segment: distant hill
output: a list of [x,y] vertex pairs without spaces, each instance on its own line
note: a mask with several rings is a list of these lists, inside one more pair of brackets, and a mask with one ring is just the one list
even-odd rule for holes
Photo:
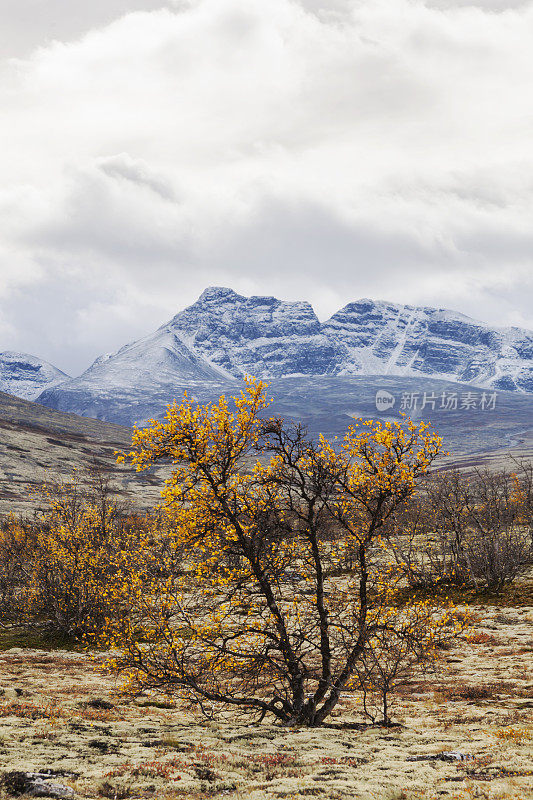
[[96,464],[110,476],[113,484],[123,498],[130,499],[139,507],[149,507],[158,500],[163,471],[139,474],[128,468],[117,465],[114,451],[129,448],[131,441],[131,430],[121,426],[49,410],[37,404],[0,392],[0,514],[25,512],[32,513],[39,501],[32,493],[46,480],[66,479],[71,475],[74,468],[82,469]]
[[[358,417],[402,420],[401,413],[431,422],[444,439],[444,445],[451,455],[440,460],[440,467],[452,465],[468,468],[483,465],[512,467],[511,457],[533,460],[533,395],[508,392],[489,392],[448,381],[394,376],[355,377],[341,376],[301,376],[272,380],[267,393],[275,398],[267,413],[304,423],[313,437],[323,432],[328,437],[341,436]],[[116,463],[115,451],[129,449],[132,429],[120,425],[51,410],[40,405],[0,393],[0,514],[10,511],[32,513],[37,502],[32,493],[45,479],[67,478],[75,467],[92,466],[94,462],[107,471],[120,494],[142,508],[152,507],[159,499],[160,488],[169,468],[161,467],[152,472],[139,474]],[[161,391],[160,395],[131,402],[128,413],[133,417],[162,416],[173,395]],[[193,393],[197,400],[216,400],[222,391],[231,396],[238,391],[240,384],[236,382],[204,384]],[[375,405],[379,392],[380,408]]]
[[[270,382],[268,392],[275,400],[268,412],[303,422],[314,437],[321,433],[330,438],[343,433],[348,425],[358,418],[401,421],[405,416],[430,422],[443,438],[445,449],[450,455],[439,460],[440,466],[456,465],[463,467],[485,465],[512,467],[512,458],[522,458],[533,461],[533,395],[511,392],[478,389],[469,385],[435,379],[376,375],[377,376],[286,378]],[[376,402],[378,393],[389,405]]]

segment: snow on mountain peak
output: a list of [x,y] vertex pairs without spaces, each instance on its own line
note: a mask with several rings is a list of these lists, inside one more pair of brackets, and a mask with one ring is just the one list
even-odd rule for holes
[[264,377],[294,374],[325,374],[333,353],[331,346],[320,330],[320,323],[311,305],[303,301],[285,302],[269,296],[242,297],[230,289],[211,287],[202,294],[197,302],[176,315],[166,327],[173,332],[214,367],[235,378],[248,374]]
[[223,299],[229,299],[244,300],[245,298],[238,294],[233,289],[226,287],[210,286],[203,291],[196,302],[200,303],[203,302],[218,302]]
[[494,328],[454,311],[373,301],[366,299],[347,304],[322,325],[323,332],[340,347],[335,373],[344,375],[365,374],[383,374],[434,377],[468,383],[478,386],[533,392],[533,332],[513,328]]
[[53,387],[68,379],[68,375],[47,362],[34,356],[28,354],[10,351],[0,352],[0,391],[8,393],[27,400],[34,400],[45,390]]
[[348,303],[322,325],[307,301],[283,301],[271,296],[243,296],[226,287],[208,287],[195,303],[181,311],[155,332],[123,347],[110,357],[100,358],[82,375],[42,394],[39,401],[52,407],[105,418],[108,408],[154,407],[155,397],[160,404],[180,395],[185,388],[217,387],[240,379],[247,374],[266,379],[294,376],[344,376],[385,375],[440,379],[479,387],[533,393],[533,332],[512,328],[495,328],[447,309],[410,306],[365,298]]

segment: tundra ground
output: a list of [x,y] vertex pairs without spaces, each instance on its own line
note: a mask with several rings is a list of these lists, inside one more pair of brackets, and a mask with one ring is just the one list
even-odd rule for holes
[[57,770],[57,781],[73,788],[77,798],[227,798],[231,800],[295,799],[315,796],[335,800],[453,800],[526,800],[533,797],[533,712],[533,605],[525,593],[528,604],[471,606],[478,619],[475,629],[443,654],[438,673],[415,676],[393,696],[393,715],[397,725],[389,728],[365,724],[356,695],[346,694],[326,726],[320,729],[287,729],[274,724],[253,724],[235,719],[208,720],[163,697],[147,694],[132,699],[123,695],[112,676],[95,669],[104,656],[78,652],[18,647],[4,635],[0,663],[0,772]]

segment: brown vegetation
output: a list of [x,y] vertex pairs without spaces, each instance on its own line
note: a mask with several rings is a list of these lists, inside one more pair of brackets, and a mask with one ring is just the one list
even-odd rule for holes
[[533,563],[533,465],[523,462],[517,462],[513,471],[488,472],[478,470],[468,476],[455,471],[433,475],[427,480],[423,492],[390,521],[388,531],[392,554],[410,586],[430,588],[455,586],[496,593],[530,570]]

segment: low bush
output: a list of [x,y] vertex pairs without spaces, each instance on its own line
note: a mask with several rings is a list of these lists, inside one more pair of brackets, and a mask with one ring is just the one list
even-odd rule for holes
[[483,632],[477,632],[479,633],[470,634],[465,637],[468,642],[472,644],[477,644],[498,645],[502,642],[496,637],[490,634]]
[[0,529],[0,624],[6,630],[10,628],[49,639],[57,644],[81,638],[100,629],[111,611],[110,598],[116,598],[119,593],[116,583],[132,572],[130,563],[153,539],[153,520],[125,515],[123,509],[113,501],[111,488],[103,479],[84,488],[77,474],[69,483],[44,486],[42,492],[48,507],[30,522],[9,517]]
[[498,729],[494,734],[496,738],[502,741],[510,741],[517,744],[521,744],[526,741],[533,739],[533,732],[531,729],[515,727],[511,727],[507,728]]
[[445,700],[450,700],[454,701],[464,700],[471,701],[491,699],[503,693],[507,693],[513,689],[512,685],[503,681],[481,684],[466,686],[449,686],[441,687],[438,691],[438,695]]
[[426,483],[424,493],[408,504],[388,522],[388,538],[393,556],[411,587],[416,588],[446,586],[471,588],[477,591],[499,592],[517,578],[526,574],[533,564],[533,537],[532,464],[518,464],[516,472],[495,473],[478,471],[472,475],[453,472],[433,476]]

